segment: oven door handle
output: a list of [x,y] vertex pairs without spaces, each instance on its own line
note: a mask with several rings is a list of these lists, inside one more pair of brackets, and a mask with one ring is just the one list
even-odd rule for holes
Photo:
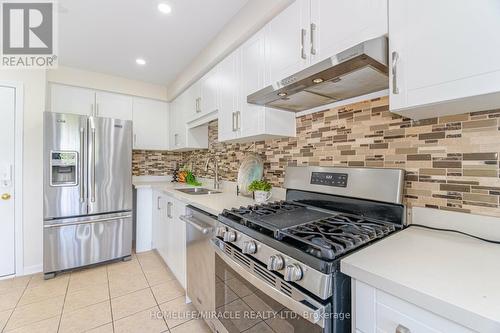
[[[211,239],[211,243],[215,250],[215,251],[224,262],[250,283],[269,296],[284,305],[295,313],[299,315],[310,322],[323,328],[325,328],[325,318],[326,306],[319,304],[310,298],[310,304],[306,304],[296,300],[278,290],[257,276],[248,269],[244,267],[226,255],[224,251],[220,246],[228,246],[218,240]],[[317,306],[312,305],[313,301]]]

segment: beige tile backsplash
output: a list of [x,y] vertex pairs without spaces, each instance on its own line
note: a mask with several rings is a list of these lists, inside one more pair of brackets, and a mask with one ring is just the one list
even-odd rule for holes
[[496,216],[500,216],[499,202],[500,192],[499,164],[500,144],[500,109],[414,121],[389,112],[387,98],[379,98],[319,112],[297,118],[297,137],[255,142],[255,147],[251,144],[221,143],[217,142],[217,120],[209,124],[209,149],[183,153],[140,151],[134,151],[134,175],[170,175],[176,163],[191,165],[197,176],[206,176],[203,166],[209,154],[219,158],[222,178],[228,180],[236,180],[239,163],[247,151],[254,151],[260,154],[265,162],[265,178],[277,186],[282,186],[286,166],[333,166],[403,168],[407,171],[405,189],[405,203],[410,206],[421,206]]

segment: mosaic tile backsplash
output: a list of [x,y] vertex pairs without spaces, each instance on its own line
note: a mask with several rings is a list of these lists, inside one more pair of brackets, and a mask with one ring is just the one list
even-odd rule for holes
[[169,175],[177,163],[182,163],[193,169],[197,176],[208,177],[203,168],[207,157],[215,155],[220,162],[220,173],[223,179],[235,181],[240,161],[247,151],[254,151],[260,154],[265,162],[265,178],[275,186],[282,186],[286,166],[332,166],[402,168],[406,170],[405,203],[409,206],[419,206],[496,216],[500,216],[499,202],[500,194],[499,162],[500,144],[500,109],[414,121],[402,117],[388,111],[388,98],[384,97],[331,109],[297,118],[297,137],[257,142],[253,144],[221,143],[217,142],[217,120],[209,124],[209,149],[183,153],[134,151],[134,175]]

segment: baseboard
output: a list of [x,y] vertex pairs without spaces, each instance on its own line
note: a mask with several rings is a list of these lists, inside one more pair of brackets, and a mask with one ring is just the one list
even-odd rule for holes
[[42,272],[43,270],[43,264],[37,264],[39,265],[25,266],[23,271],[22,274],[15,274],[19,276],[24,275],[29,275]]

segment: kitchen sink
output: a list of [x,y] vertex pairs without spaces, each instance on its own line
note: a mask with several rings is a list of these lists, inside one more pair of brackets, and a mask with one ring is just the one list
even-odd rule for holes
[[213,194],[222,193],[219,191],[212,190],[205,188],[181,188],[183,189],[178,189],[176,190],[184,193],[194,195],[200,195]]

